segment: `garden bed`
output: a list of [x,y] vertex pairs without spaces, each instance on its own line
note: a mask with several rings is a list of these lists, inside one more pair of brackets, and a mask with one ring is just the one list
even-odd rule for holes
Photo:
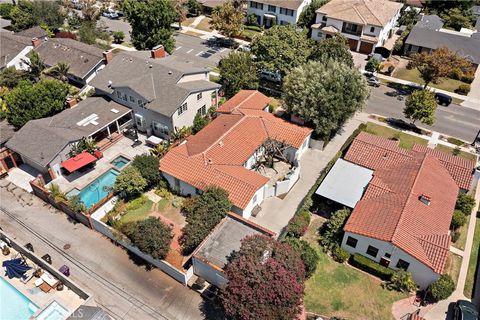
[[[465,159],[470,160],[476,161],[477,158],[475,154],[469,153],[470,152],[459,151],[459,154],[456,156],[458,156]],[[437,150],[450,154],[454,154],[454,150],[456,149],[443,145],[439,144],[434,148]]]
[[452,278],[454,280],[455,284],[457,284],[461,266],[462,261],[462,257],[457,255],[450,252],[447,258],[446,264],[445,267],[445,273],[449,274]]
[[[416,68],[409,70],[406,68],[401,68],[394,71],[394,77],[396,78],[401,79],[423,85],[424,81],[420,78],[420,74]],[[454,92],[461,85],[469,84],[458,80],[447,78],[442,78],[438,84],[430,83],[429,86],[447,91]]]

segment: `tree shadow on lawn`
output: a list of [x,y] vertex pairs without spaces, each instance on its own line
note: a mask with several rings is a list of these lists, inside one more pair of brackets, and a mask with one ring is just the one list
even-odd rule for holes
[[203,315],[205,320],[219,320],[228,319],[220,304],[218,297],[215,297],[215,298],[211,300],[203,297],[203,299],[200,306],[200,309]]

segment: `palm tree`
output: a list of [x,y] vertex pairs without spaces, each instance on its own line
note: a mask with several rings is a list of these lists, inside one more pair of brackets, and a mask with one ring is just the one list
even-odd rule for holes
[[44,63],[41,59],[36,51],[32,50],[32,52],[29,58],[30,59],[22,59],[22,62],[28,65],[29,69],[29,73],[35,82],[39,80],[42,73],[45,69],[46,67]]
[[47,71],[48,74],[64,82],[67,82],[68,78],[69,68],[69,64],[64,62],[59,62],[59,63],[52,67]]

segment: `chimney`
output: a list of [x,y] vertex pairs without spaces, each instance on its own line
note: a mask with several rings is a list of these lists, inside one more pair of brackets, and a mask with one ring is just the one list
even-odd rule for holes
[[167,55],[166,54],[164,47],[161,45],[156,45],[151,51],[151,58],[156,59],[163,58]]
[[109,64],[111,61],[113,57],[113,51],[111,50],[107,51],[104,51],[103,54],[103,59],[104,59],[106,64]]
[[67,104],[68,108],[72,108],[76,106],[77,105],[77,101],[76,98],[72,97],[68,97],[66,101],[66,106]]
[[35,37],[33,38],[32,38],[31,42],[33,47],[37,47],[41,44],[41,40]]

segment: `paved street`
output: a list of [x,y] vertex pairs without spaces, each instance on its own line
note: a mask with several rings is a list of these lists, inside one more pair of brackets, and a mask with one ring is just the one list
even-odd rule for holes
[[[421,124],[417,125],[462,139],[471,143],[480,129],[480,110],[475,110],[471,108],[463,107],[453,104],[447,107],[442,106],[438,106],[436,114],[436,123],[432,126],[428,126]],[[406,120],[403,115],[403,110],[406,100],[400,101],[395,97],[388,96],[386,93],[395,91],[393,89],[383,85],[378,88],[372,88],[372,94],[369,100],[365,112],[372,113],[388,117],[400,118]]]
[[[157,269],[147,271],[138,258],[130,257],[128,253],[98,233],[80,224],[69,221],[66,215],[51,207],[36,197],[18,188],[5,187],[8,181],[0,179],[0,226],[7,233],[13,236],[21,243],[32,243],[35,251],[40,256],[46,253],[51,255],[54,267],[58,268],[65,263],[70,267],[72,279],[94,295],[95,301],[117,320],[124,319],[182,319],[189,320],[206,319],[200,309],[203,301],[198,294],[179,283]],[[66,244],[71,246],[67,249],[63,249]]]
[[172,55],[178,56],[186,60],[192,61],[195,66],[212,68],[217,66],[222,57],[226,56],[230,51],[230,49],[208,45],[206,40],[197,37],[184,34],[176,33],[175,36],[176,44],[176,48]]
[[125,41],[129,42],[131,41],[130,34],[130,33],[132,29],[129,23],[125,21],[122,19],[118,19],[114,20],[101,16],[97,24],[99,26],[105,25],[106,26],[108,31],[122,31],[125,35]]

